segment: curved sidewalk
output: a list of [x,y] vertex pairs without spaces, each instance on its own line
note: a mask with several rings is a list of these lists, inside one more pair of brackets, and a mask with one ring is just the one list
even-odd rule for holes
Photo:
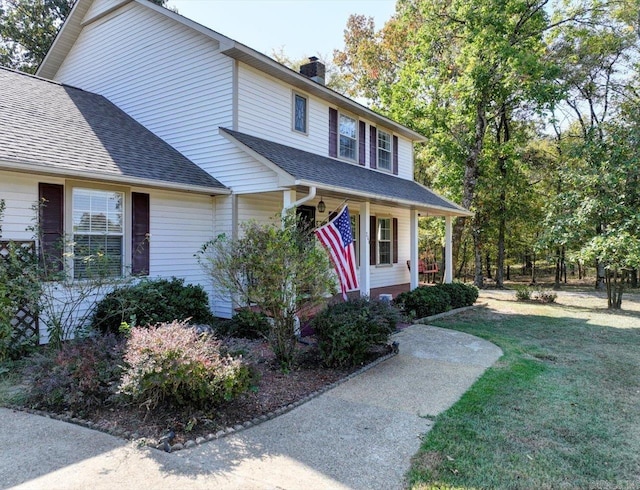
[[400,346],[399,354],[286,414],[231,436],[171,454],[148,448],[136,448],[134,444],[109,435],[60,421],[0,408],[0,488],[39,489],[128,489],[147,488],[230,489],[402,489],[404,473],[408,470],[411,457],[419,450],[421,436],[431,428],[431,417],[450,407],[503,352],[495,345],[467,334],[423,325],[414,325],[393,336]]

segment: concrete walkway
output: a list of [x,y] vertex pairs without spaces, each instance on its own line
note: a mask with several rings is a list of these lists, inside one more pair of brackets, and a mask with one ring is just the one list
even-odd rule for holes
[[451,406],[502,353],[495,345],[466,334],[424,325],[413,325],[394,336],[400,345],[400,354],[384,362],[286,414],[229,437],[170,454],[147,448],[136,448],[133,443],[68,423],[0,408],[0,488],[39,489],[123,489],[154,488],[223,489],[395,489],[403,487],[403,477],[420,445],[421,438],[432,426],[429,416],[434,416]]

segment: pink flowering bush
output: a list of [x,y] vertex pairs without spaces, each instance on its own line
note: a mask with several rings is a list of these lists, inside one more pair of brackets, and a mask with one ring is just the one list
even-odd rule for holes
[[240,359],[235,359],[223,353],[221,343],[209,335],[198,333],[184,322],[175,321],[146,328],[136,327],[131,330],[124,354],[125,368],[119,387],[119,393],[135,402],[144,403],[151,407],[164,403],[181,406],[189,405],[201,407],[214,405],[230,400],[248,389],[251,381],[250,370]]

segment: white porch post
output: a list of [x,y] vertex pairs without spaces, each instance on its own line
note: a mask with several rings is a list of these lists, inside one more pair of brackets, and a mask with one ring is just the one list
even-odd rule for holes
[[286,211],[292,207],[292,203],[294,203],[296,196],[296,191],[291,189],[285,189],[287,190],[283,190],[283,207],[282,212],[283,218],[286,214]]
[[419,239],[418,226],[419,218],[417,210],[410,210],[410,262],[411,266],[410,271],[410,290],[416,289],[419,285],[419,269],[418,265],[419,245]]
[[359,212],[360,214],[359,239],[360,275],[359,279],[360,293],[361,296],[369,296],[371,287],[370,280],[370,240],[372,239],[370,227],[370,203],[367,201],[361,203]]
[[452,242],[452,216],[445,216],[445,266],[444,283],[451,283],[453,280],[453,265]]

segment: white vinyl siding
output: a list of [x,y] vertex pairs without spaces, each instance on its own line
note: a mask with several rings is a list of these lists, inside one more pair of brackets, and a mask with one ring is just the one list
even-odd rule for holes
[[55,76],[56,80],[103,95],[202,168],[215,175],[214,169],[220,160],[219,147],[228,147],[228,142],[218,134],[218,127],[233,128],[233,60],[216,52],[218,45],[216,41],[142,5],[133,2],[84,27],[77,41]]
[[295,92],[307,97],[307,113],[308,121],[306,134],[296,131],[292,131],[292,87],[252,68],[240,63],[238,73],[238,131],[324,156],[327,154],[328,120],[328,105],[317,99],[300,92]]
[[[37,212],[34,208],[38,202],[38,182],[35,177],[20,174],[13,172],[6,172],[0,171],[0,198],[5,204],[5,210],[0,225],[2,229],[0,236],[0,240],[33,240],[34,232],[26,229],[34,224]],[[48,178],[42,181],[53,183],[64,183],[59,179]]]

